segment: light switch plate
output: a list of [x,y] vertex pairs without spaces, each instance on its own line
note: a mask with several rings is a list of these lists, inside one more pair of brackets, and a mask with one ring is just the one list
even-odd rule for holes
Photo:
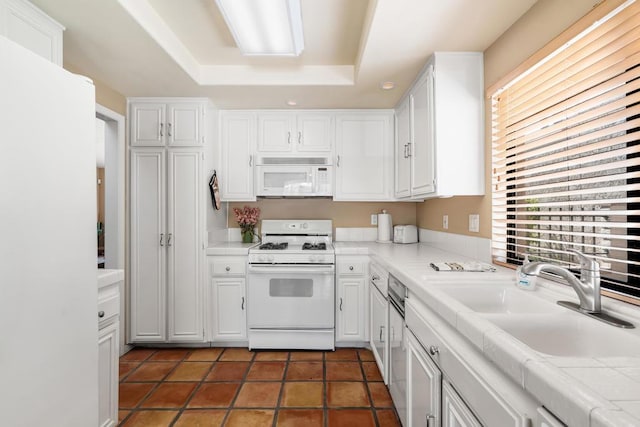
[[448,215],[443,215],[443,219],[442,226],[444,230],[448,229]]
[[371,222],[370,220],[371,225],[377,225],[378,221],[377,223],[377,214],[371,214]]
[[472,232],[479,232],[479,214],[470,214],[469,217],[469,231]]

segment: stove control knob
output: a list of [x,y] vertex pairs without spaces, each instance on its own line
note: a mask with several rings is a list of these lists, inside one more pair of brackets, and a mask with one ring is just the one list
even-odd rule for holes
[[268,262],[273,263],[274,261],[274,256],[268,256]]
[[302,226],[302,228],[306,229],[307,227],[308,229],[308,224],[307,223],[303,223]]
[[316,256],[312,255],[309,258],[309,260],[311,263],[318,262],[318,260]]

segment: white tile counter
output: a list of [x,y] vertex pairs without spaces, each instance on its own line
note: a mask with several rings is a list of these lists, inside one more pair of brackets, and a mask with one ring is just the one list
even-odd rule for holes
[[124,280],[124,270],[110,269],[97,269],[97,283],[98,289],[105,287]]
[[[472,261],[454,253],[440,250],[423,243],[403,245],[368,242],[335,242],[336,255],[368,255],[406,285],[408,289],[477,347],[479,351],[552,412],[570,426],[640,426],[640,348],[624,357],[602,357],[596,358],[552,356],[534,351],[488,320],[492,316],[485,316],[475,312],[443,292],[443,287],[454,284],[469,284],[489,287],[496,284],[513,284],[515,277],[514,270],[498,267],[496,272],[437,272],[430,267],[428,263],[442,261]],[[578,301],[575,292],[569,287],[538,279],[538,288],[532,292],[515,289],[531,298],[542,298],[550,301],[565,300]],[[611,311],[635,324],[637,329],[623,331],[631,336],[640,337],[640,309],[608,298],[603,297],[603,309]]]
[[214,243],[210,243],[206,251],[206,255],[236,255],[240,256],[248,254],[249,249],[257,245],[258,243],[227,242],[216,242]]

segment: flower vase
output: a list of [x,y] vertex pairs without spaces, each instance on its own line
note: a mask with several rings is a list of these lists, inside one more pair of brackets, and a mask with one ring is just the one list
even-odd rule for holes
[[242,242],[245,243],[252,243],[253,241],[254,232],[253,229],[243,229],[241,233],[242,235]]

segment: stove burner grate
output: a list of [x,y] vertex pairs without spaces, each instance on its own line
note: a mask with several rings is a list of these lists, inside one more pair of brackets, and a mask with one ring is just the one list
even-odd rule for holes
[[326,243],[322,242],[324,243],[304,243],[302,247],[303,250],[327,250]]
[[284,242],[278,243],[269,242],[263,244],[259,246],[259,249],[264,250],[285,250],[288,246],[288,242]]

